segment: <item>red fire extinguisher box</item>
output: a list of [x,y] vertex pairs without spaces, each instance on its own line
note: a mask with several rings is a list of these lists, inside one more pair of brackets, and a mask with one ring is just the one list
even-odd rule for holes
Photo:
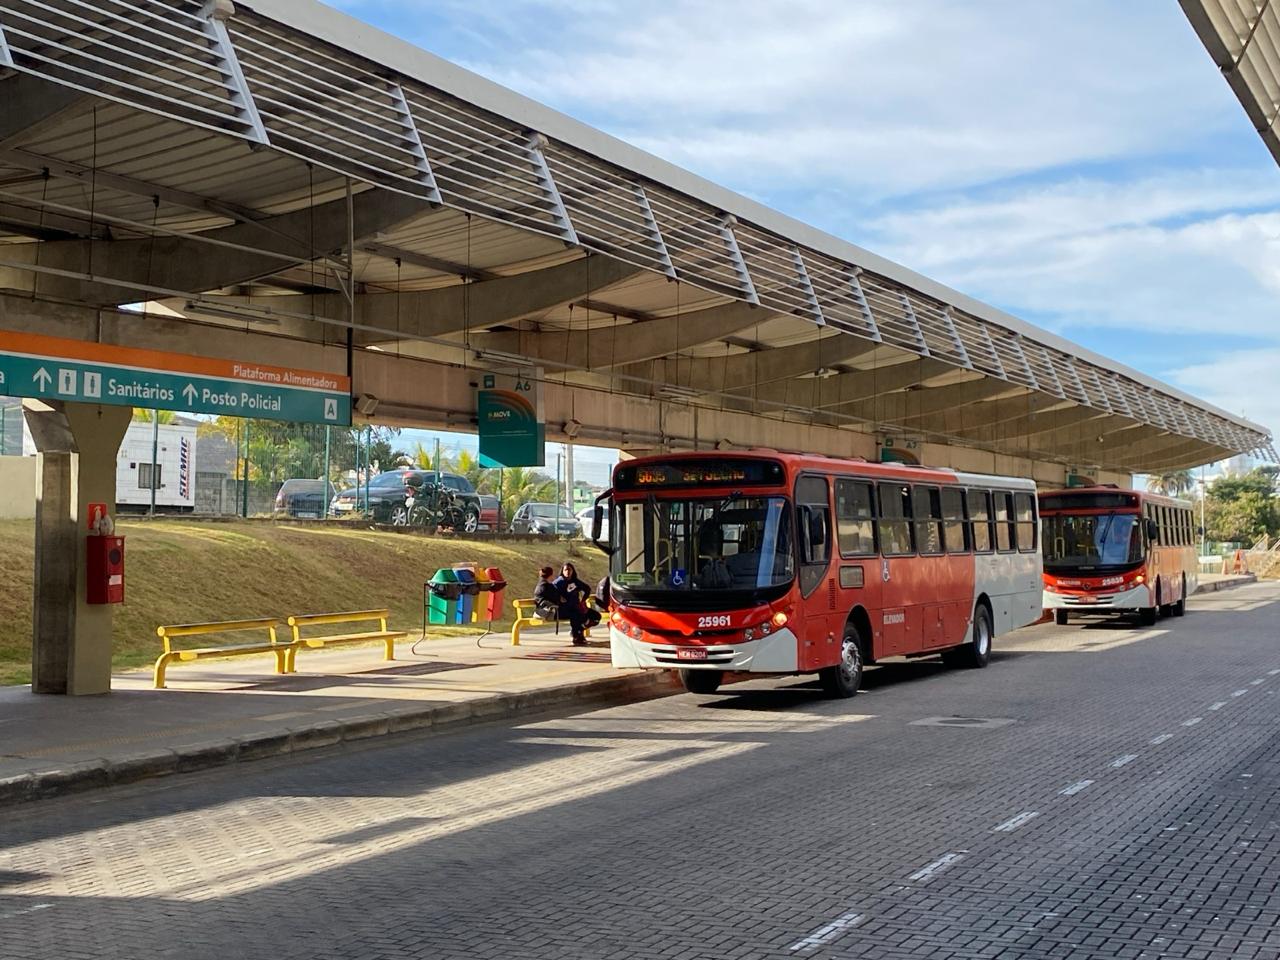
[[88,536],[87,542],[86,579],[86,603],[93,604],[123,603],[124,599],[124,536]]

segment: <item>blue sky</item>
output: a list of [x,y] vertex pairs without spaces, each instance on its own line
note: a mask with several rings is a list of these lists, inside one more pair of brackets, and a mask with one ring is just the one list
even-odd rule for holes
[[358,17],[685,167],[1280,432],[1280,391],[1273,390],[1280,365],[1280,173],[1180,11],[1170,0],[1077,0],[1070,4],[872,0],[674,0],[647,8],[630,0],[349,0],[340,6]]

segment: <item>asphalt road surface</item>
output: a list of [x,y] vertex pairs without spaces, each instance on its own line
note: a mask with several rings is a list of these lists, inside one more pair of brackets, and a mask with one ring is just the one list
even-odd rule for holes
[[923,660],[868,670],[863,693],[848,702],[823,700],[815,685],[794,678],[737,685],[714,697],[681,696],[518,726],[489,726],[222,769],[0,811],[0,956],[6,960],[432,958],[725,960],[729,958],[1280,957],[1280,586],[1261,584],[1194,599],[1187,616],[1144,629],[1134,624],[1031,628],[997,642],[989,669],[957,672]]

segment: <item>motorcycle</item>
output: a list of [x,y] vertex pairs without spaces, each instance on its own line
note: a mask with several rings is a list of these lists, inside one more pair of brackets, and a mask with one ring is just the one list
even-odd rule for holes
[[406,488],[405,508],[403,515],[403,525],[427,527],[437,529],[445,528],[457,531],[464,530],[466,526],[467,512],[452,491],[432,486],[426,496],[422,495],[422,487],[409,484]]

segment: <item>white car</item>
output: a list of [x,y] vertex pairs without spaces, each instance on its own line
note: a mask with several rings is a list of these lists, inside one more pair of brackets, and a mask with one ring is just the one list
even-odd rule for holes
[[[587,540],[591,539],[593,520],[594,506],[582,509],[576,516],[581,527],[582,535]],[[601,542],[609,542],[609,516],[607,511],[603,515],[600,536]]]

